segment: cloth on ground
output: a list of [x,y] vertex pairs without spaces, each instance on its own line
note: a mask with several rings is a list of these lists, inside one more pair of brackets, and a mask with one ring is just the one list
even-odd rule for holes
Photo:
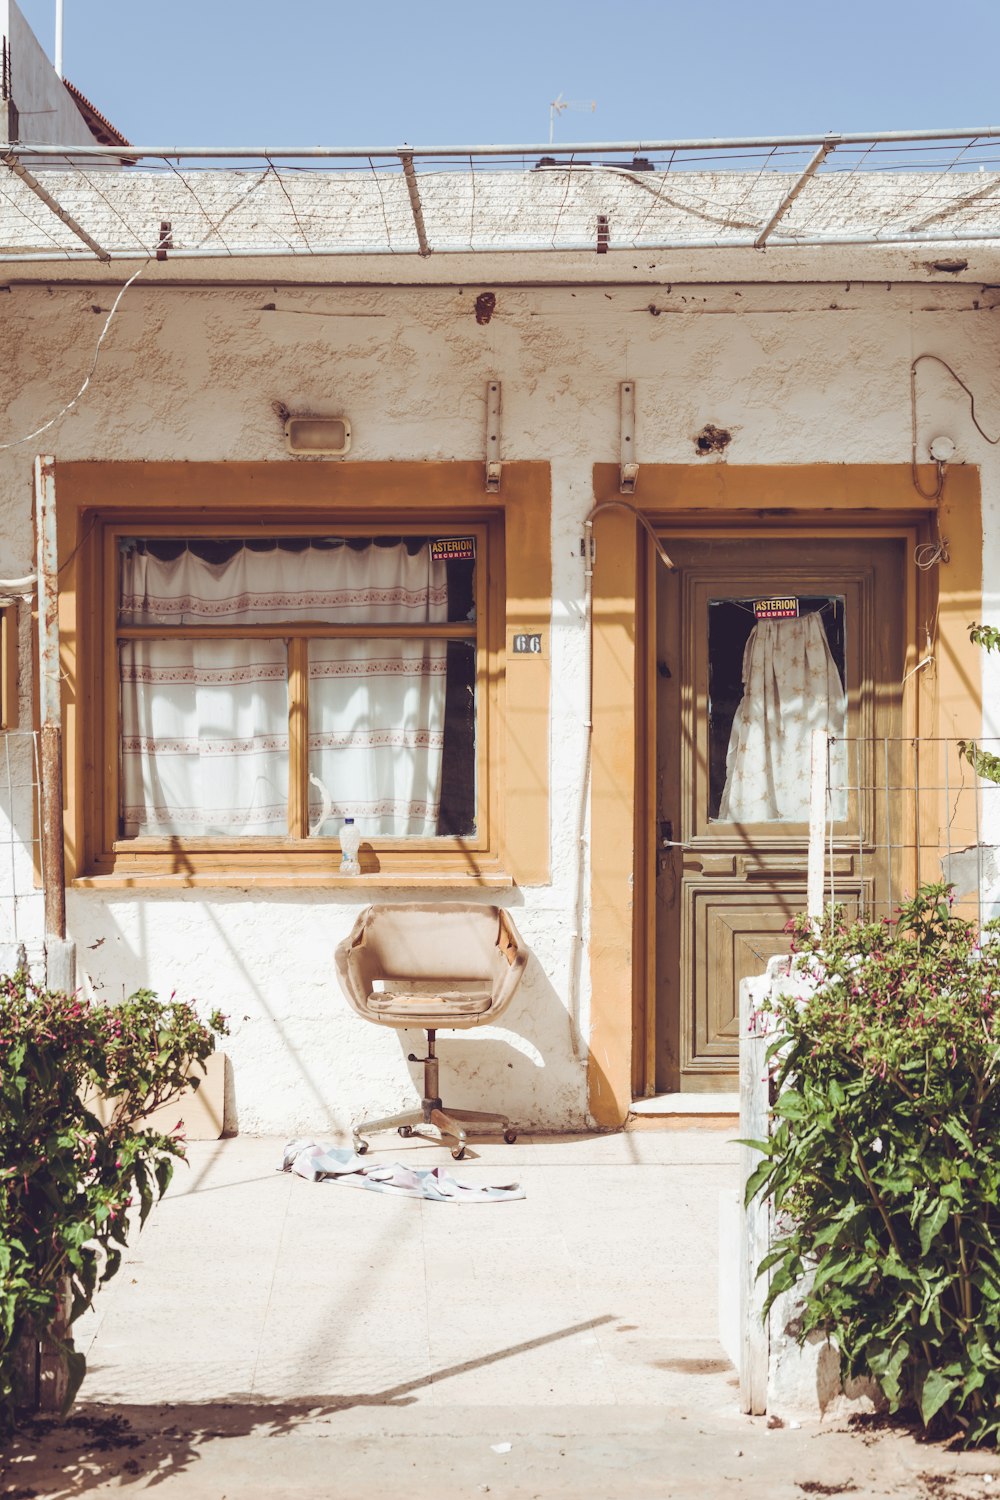
[[481,1203],[525,1199],[524,1189],[517,1183],[486,1185],[461,1181],[442,1168],[414,1168],[401,1163],[371,1163],[352,1149],[321,1145],[311,1140],[297,1139],[287,1143],[283,1150],[279,1170],[292,1172],[308,1180],[332,1181],[372,1191],[450,1203]]

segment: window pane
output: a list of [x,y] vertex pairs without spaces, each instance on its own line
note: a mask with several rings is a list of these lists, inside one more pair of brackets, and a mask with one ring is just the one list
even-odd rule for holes
[[475,538],[398,537],[214,539],[200,538],[120,539],[120,625],[290,623],[306,621],[336,624],[394,623],[411,625],[475,619]]
[[421,837],[475,833],[475,643],[395,639],[374,641],[316,640],[309,642],[309,704],[310,830],[323,838],[338,834],[345,817],[354,817],[364,837]]
[[[709,817],[726,823],[808,822],[812,730],[821,729],[842,739],[846,725],[844,598],[836,596],[802,596],[789,602],[788,617],[756,617],[762,601],[751,599],[712,599],[708,609],[709,719]],[[847,816],[842,793],[833,816]]]
[[286,648],[282,641],[126,641],[120,646],[123,818],[124,836],[283,836],[287,834],[288,766],[288,713]]

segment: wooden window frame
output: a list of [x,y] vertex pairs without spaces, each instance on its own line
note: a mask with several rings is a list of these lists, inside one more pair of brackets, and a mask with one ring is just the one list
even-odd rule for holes
[[[548,655],[508,667],[505,645],[512,630],[541,629],[547,637],[551,614],[550,491],[547,464],[505,464],[502,496],[485,494],[482,464],[71,464],[56,464],[60,576],[60,634],[64,682],[66,874],[76,886],[405,886],[541,884],[548,880]],[[125,839],[118,834],[119,714],[117,639],[138,632],[117,622],[117,538],[121,535],[328,535],[334,527],[338,534],[476,534],[484,554],[477,570],[477,833],[471,837],[374,839],[358,876],[340,876],[337,838]],[[363,628],[355,634],[471,636],[468,624]],[[291,640],[348,633],[342,628],[319,626],[278,632]],[[303,726],[294,727],[290,755],[307,753]],[[303,650],[290,651],[289,674],[303,672]],[[302,826],[306,810],[290,800],[292,826]],[[261,634],[261,628],[240,626],[231,635]]]
[[[462,533],[476,538],[475,621],[434,624],[385,623],[357,625],[315,623],[232,625],[120,625],[113,615],[102,641],[103,666],[95,689],[102,695],[106,742],[103,748],[108,779],[95,789],[100,800],[104,846],[114,859],[142,854],[170,856],[174,841],[168,836],[127,836],[119,833],[121,771],[117,756],[109,755],[110,741],[121,738],[118,648],[123,642],[148,640],[283,640],[287,645],[289,760],[288,834],[257,837],[187,836],[181,841],[185,851],[226,853],[238,860],[242,851],[275,853],[299,845],[302,853],[319,847],[339,861],[339,838],[308,836],[308,647],[310,640],[474,640],[476,655],[476,832],[468,836],[399,837],[381,836],[362,840],[361,867],[375,872],[389,854],[464,849],[479,854],[490,849],[491,811],[489,789],[491,730],[495,717],[496,684],[488,659],[500,627],[496,596],[499,589],[490,587],[491,551],[503,545],[497,516],[486,522],[461,521]],[[121,538],[234,540],[245,538],[246,524],[190,525],[145,524],[133,518],[103,522],[105,598],[119,599]],[[346,537],[399,536],[400,525],[367,522],[339,522],[336,534]],[[330,527],[284,525],[280,519],[271,530],[291,539],[328,535]],[[432,540],[441,534],[441,523],[405,521],[406,535]]]

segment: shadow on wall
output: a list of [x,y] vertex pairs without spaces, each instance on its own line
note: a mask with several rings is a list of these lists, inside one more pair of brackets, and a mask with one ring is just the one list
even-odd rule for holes
[[[427,1036],[420,1030],[397,1031],[399,1067],[370,1042],[374,1026],[354,1015],[337,982],[333,956],[337,942],[349,932],[359,909],[353,892],[323,891],[303,914],[302,893],[267,893],[269,938],[254,924],[254,944],[242,943],[240,932],[227,930],[227,915],[242,907],[253,917],[255,904],[245,892],[219,890],[207,902],[198,891],[176,895],[145,892],[138,907],[134,896],[104,895],[98,904],[90,893],[71,892],[71,924],[94,994],[112,1000],[144,984],[164,984],[151,957],[164,948],[163,928],[183,935],[185,904],[198,903],[192,914],[202,932],[194,933],[185,964],[201,963],[199,999],[233,1016],[234,1036],[225,1083],[225,1134],[240,1132],[240,1028],[252,1046],[256,1064],[279,1053],[308,1114],[325,1130],[341,1110],[343,1088],[323,1061],[322,1046],[310,1041],[334,1026],[349,1046],[356,1035],[357,1052],[349,1061],[350,1111],[355,1118],[395,1112],[422,1094],[422,1066],[405,1062],[409,1051],[423,1057]],[[536,956],[532,952],[520,988],[495,1030],[438,1032],[442,1096],[448,1105],[505,1113],[519,1129],[585,1129],[584,1061],[574,1060],[569,1012]],[[309,934],[307,954],[297,942],[293,907]],[[280,969],[280,988],[274,983],[274,952],[289,954]],[[118,905],[128,906],[121,920],[115,920]]]
[[[534,1128],[567,1130],[584,1128],[582,1080],[552,1066],[571,1058],[570,1019],[566,1008],[534,953],[529,953],[528,963],[518,992],[495,1026],[454,1031],[438,1030],[435,1045],[440,1062],[440,1088],[444,1106],[507,1114],[516,1128],[523,1131]],[[411,1052],[422,1059],[426,1046],[426,1032],[409,1028],[395,1032],[404,1061]],[[419,1103],[423,1086],[422,1062],[408,1062],[414,1102]]]

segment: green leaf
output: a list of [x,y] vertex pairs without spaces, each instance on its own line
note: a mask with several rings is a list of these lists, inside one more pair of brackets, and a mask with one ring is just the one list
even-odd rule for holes
[[947,1116],[942,1123],[942,1128],[957,1142],[970,1152],[974,1151],[974,1144],[958,1119],[953,1116]]
[[771,1140],[762,1140],[751,1138],[733,1138],[729,1143],[756,1150],[764,1154],[770,1155],[773,1151],[773,1146]]
[[744,1208],[747,1208],[760,1191],[764,1188],[775,1169],[774,1163],[765,1157],[755,1168],[748,1178],[744,1198]]
[[944,1225],[950,1218],[953,1211],[952,1205],[942,1197],[919,1222],[919,1234],[921,1255],[927,1257],[932,1241],[937,1237]]
[[800,1278],[800,1275],[794,1274],[785,1263],[772,1278],[763,1309],[763,1316],[766,1317],[776,1297],[792,1288]]
[[956,1388],[957,1381],[932,1368],[927,1371],[918,1393],[918,1403],[923,1424],[927,1426],[935,1415],[945,1404]]
[[783,1260],[788,1252],[786,1246],[781,1245],[768,1253],[761,1261],[755,1273],[757,1279],[776,1264]]

